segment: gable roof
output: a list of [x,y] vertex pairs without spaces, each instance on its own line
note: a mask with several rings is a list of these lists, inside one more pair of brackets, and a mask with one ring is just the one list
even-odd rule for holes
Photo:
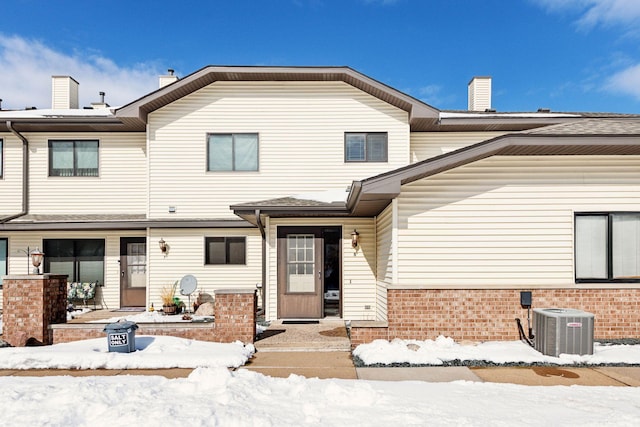
[[406,94],[345,66],[337,67],[273,67],[251,66],[207,66],[171,84],[161,88],[135,101],[116,110],[115,116],[126,124],[143,128],[147,122],[148,114],[217,81],[342,81],[403,110],[409,112],[409,121],[412,126],[423,127],[431,126],[439,120],[439,110]]

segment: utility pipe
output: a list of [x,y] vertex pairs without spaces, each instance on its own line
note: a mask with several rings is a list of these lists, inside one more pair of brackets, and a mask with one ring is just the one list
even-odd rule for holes
[[21,140],[23,144],[23,157],[22,164],[23,168],[22,183],[22,211],[18,214],[12,215],[8,217],[0,218],[0,223],[5,223],[16,218],[26,215],[28,212],[28,207],[29,172],[28,174],[29,165],[28,146],[29,142],[26,137],[14,128],[11,121],[7,119],[6,124],[8,130]]

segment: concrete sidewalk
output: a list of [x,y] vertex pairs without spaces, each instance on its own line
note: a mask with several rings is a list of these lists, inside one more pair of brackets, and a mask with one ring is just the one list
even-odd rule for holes
[[[599,367],[587,368],[534,366],[528,367],[355,367],[352,362],[350,353],[337,351],[321,352],[281,351],[279,352],[259,352],[246,364],[237,370],[245,369],[274,377],[286,378],[293,374],[311,378],[330,379],[356,379],[380,381],[415,381],[438,382],[464,381],[506,383],[534,386],[578,385],[587,386],[627,386],[640,387],[640,367]],[[67,370],[49,369],[27,370],[0,370],[0,376],[57,376],[61,375],[78,376],[160,375],[169,378],[185,378],[191,373],[192,369],[176,369],[84,370]]]

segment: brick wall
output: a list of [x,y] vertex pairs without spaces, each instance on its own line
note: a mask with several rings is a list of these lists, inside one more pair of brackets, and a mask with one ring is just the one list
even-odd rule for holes
[[256,318],[257,302],[255,290],[248,291],[236,290],[215,290],[215,317],[216,337],[219,342],[231,342],[238,340],[245,342],[254,342],[256,333]]
[[[387,339],[433,339],[440,335],[451,337],[459,341],[515,340],[519,339],[515,318],[520,318],[526,333],[527,321],[527,310],[520,307],[520,290],[482,290],[390,289],[388,293],[388,322]],[[640,338],[640,289],[532,289],[533,308],[554,307],[578,309],[595,314],[594,337],[598,339]],[[385,335],[381,328],[366,328],[365,321],[361,327],[352,327],[352,345],[356,346],[353,336],[360,343]]]
[[[225,343],[239,341],[252,344],[255,340],[256,326],[256,296],[255,291],[233,290],[224,290],[215,292],[214,308],[215,312],[215,323],[140,323],[135,335],[172,336],[203,341],[218,342]],[[52,343],[59,343],[106,337],[103,324],[73,324],[51,325]]]
[[[136,331],[136,336],[144,335],[163,336],[171,336],[202,341],[220,342],[215,333],[215,327],[214,323],[206,324],[143,324],[141,323]],[[60,325],[52,325],[53,343],[59,343],[98,338],[106,338],[106,332],[103,332],[104,324],[62,324]]]
[[66,323],[66,275],[24,275],[22,276],[7,276],[3,282],[3,340],[14,346],[19,346],[43,344],[53,344],[53,337],[49,325],[55,323]]

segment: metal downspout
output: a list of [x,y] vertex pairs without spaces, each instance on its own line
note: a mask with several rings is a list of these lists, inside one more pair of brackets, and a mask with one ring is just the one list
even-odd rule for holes
[[22,190],[22,211],[18,214],[6,217],[0,219],[0,223],[4,223],[27,214],[29,209],[28,203],[29,175],[28,170],[29,166],[28,161],[28,139],[14,128],[11,121],[7,119],[6,124],[9,131],[11,132],[23,142],[23,171],[22,181],[23,185]]
[[262,238],[262,275],[261,282],[262,280],[262,292],[261,290],[262,308],[263,311],[266,315],[266,282],[265,284],[266,276],[266,234],[265,229],[260,217],[260,210],[256,208],[255,212],[256,222],[260,231]]

